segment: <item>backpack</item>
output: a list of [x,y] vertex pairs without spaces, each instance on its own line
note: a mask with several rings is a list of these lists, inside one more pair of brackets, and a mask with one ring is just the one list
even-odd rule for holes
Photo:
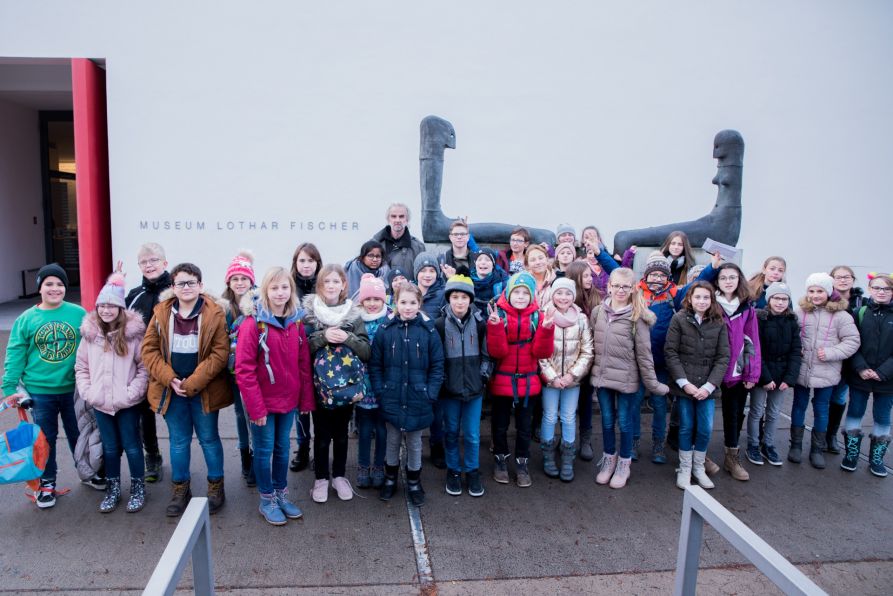
[[[26,482],[30,488],[36,491],[39,486],[39,480],[45,468],[49,455],[49,445],[43,432],[37,424],[29,423],[24,408],[18,408],[20,422],[15,428],[0,435],[0,484]],[[5,400],[0,406],[0,412],[10,406]]]
[[351,349],[343,345],[332,345],[328,344],[315,353],[313,365],[313,380],[320,405],[325,408],[332,409],[352,404],[361,400],[364,396],[365,386],[366,368],[364,364]]

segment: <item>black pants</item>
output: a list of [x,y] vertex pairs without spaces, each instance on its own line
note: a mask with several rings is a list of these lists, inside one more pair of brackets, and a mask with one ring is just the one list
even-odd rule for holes
[[348,426],[353,414],[353,404],[333,409],[327,409],[319,407],[313,413],[314,435],[314,466],[316,479],[329,479],[329,444],[333,442],[332,455],[332,477],[345,477],[348,446]]
[[147,453],[154,454],[159,453],[156,422],[156,414],[152,409],[147,398],[136,407],[140,408],[140,420],[142,439],[144,449]]
[[723,384],[721,389],[722,393],[722,410],[724,437],[724,443],[726,447],[733,448],[738,447],[740,434],[744,420],[744,411],[749,391],[742,381],[730,386]]
[[532,413],[534,403],[539,401],[539,395],[528,397],[526,408],[523,399],[519,400],[513,408],[513,398],[503,396],[493,396],[491,426],[495,455],[509,455],[507,436],[507,432],[510,424],[513,409],[515,416],[516,437],[515,444],[515,456],[527,458],[530,452]]

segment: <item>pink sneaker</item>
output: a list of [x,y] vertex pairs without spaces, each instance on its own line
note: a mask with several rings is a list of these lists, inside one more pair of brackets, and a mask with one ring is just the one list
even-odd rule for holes
[[329,489],[329,483],[328,479],[316,479],[311,492],[312,501],[319,503],[324,503],[327,501]]
[[336,490],[338,498],[344,501],[352,500],[353,494],[353,490],[348,480],[344,477],[335,477],[332,481],[332,487]]

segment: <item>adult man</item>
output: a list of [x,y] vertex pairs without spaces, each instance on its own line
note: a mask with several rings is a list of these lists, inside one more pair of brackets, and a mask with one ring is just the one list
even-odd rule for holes
[[402,203],[393,203],[388,208],[386,214],[388,224],[373,236],[373,240],[380,242],[384,248],[384,259],[391,269],[395,268],[408,272],[414,270],[413,264],[416,256],[425,251],[425,244],[411,235],[408,230],[410,215],[409,207]]

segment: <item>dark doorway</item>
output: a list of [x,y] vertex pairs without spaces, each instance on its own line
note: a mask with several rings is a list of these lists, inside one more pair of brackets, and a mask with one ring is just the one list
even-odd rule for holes
[[46,256],[48,260],[57,262],[65,269],[71,286],[78,287],[80,282],[75,156],[73,115],[71,111],[41,111],[40,117],[41,153]]

